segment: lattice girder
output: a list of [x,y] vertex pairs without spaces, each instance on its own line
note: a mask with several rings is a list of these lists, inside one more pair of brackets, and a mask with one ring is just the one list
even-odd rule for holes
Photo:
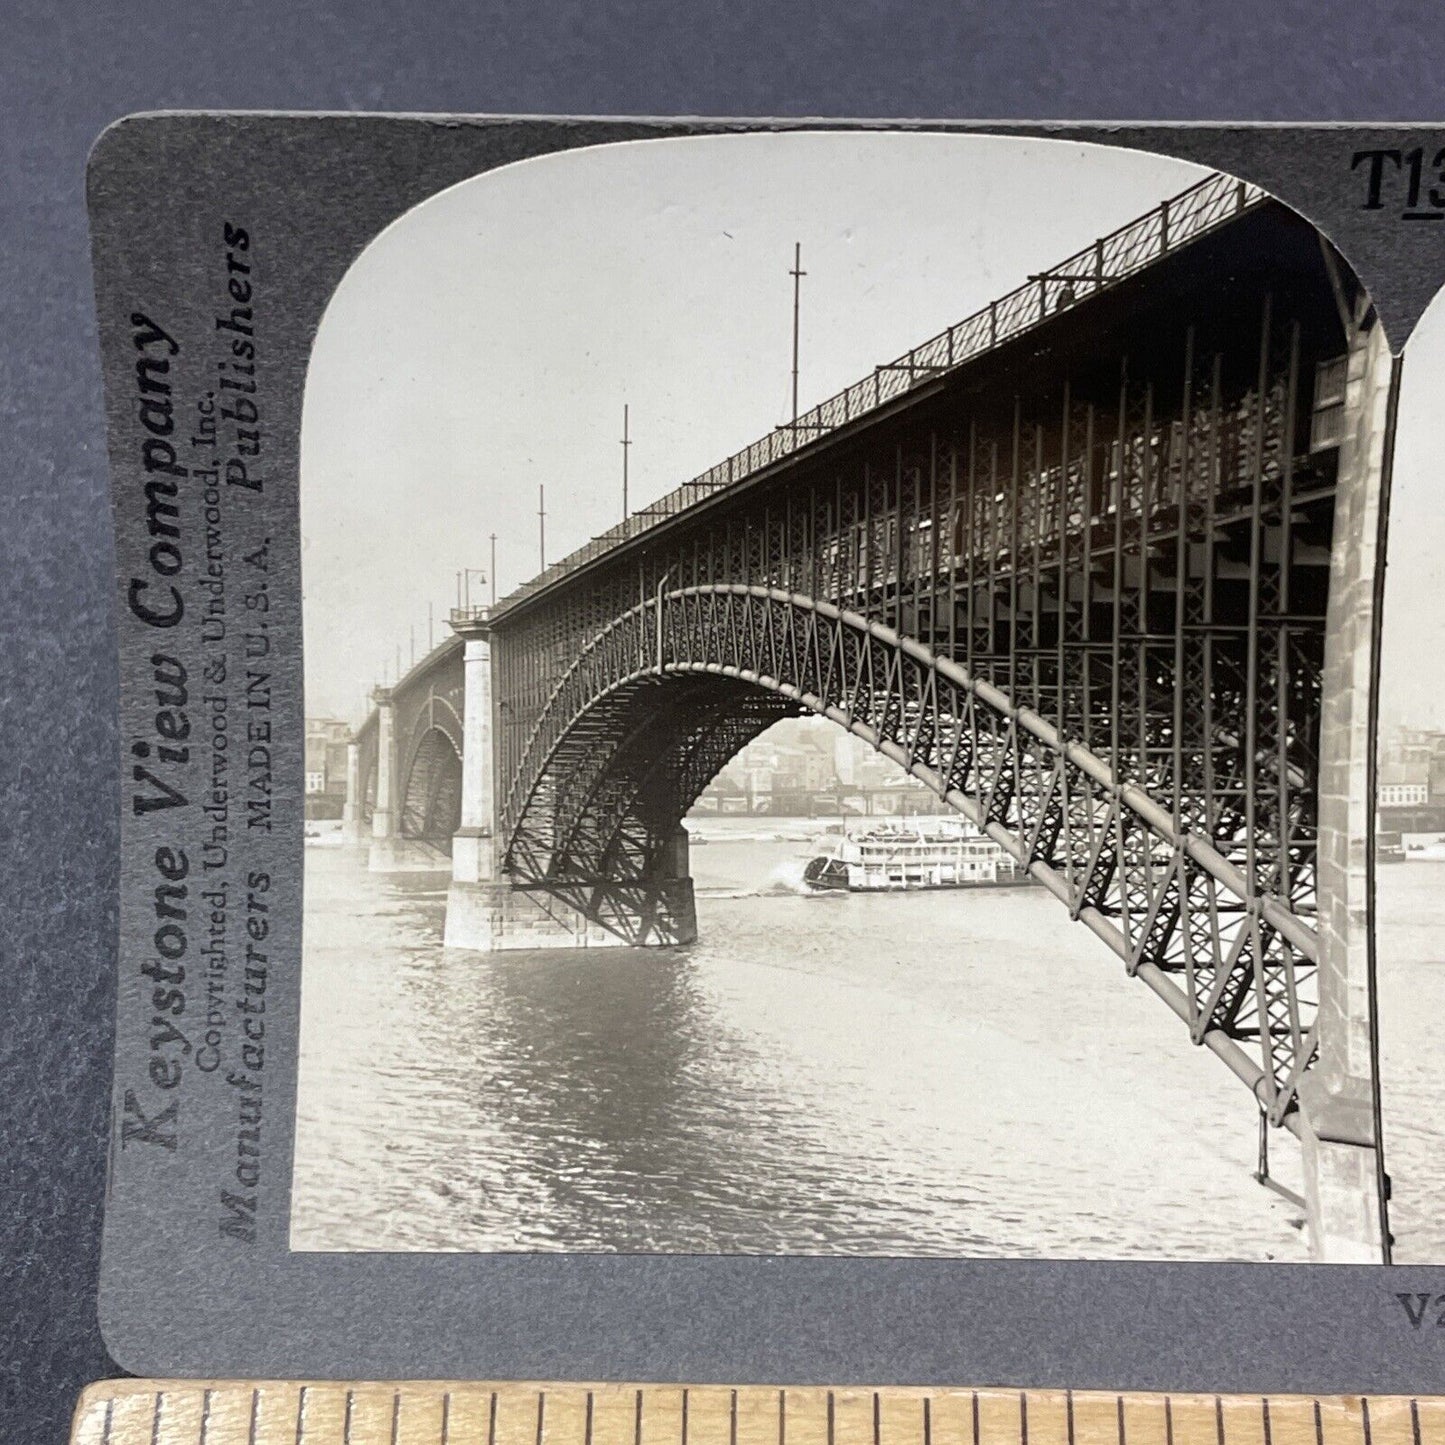
[[[735,583],[674,589],[649,599],[611,625],[562,678],[535,729],[508,804],[509,867],[519,883],[578,891],[604,880],[644,879],[700,788],[735,749],[785,711],[806,707],[863,737],[994,837],[1176,1008],[1198,1039],[1219,1051],[1278,1119],[1284,1119],[1311,1045],[1309,983],[1318,946],[1311,924],[1278,895],[1252,895],[1241,869],[1205,837],[1181,828],[1143,789],[988,683],[875,621],[781,590]],[[780,698],[777,707],[746,707],[754,693]],[[729,679],[723,690],[699,689],[698,679]]]
[[[508,599],[494,619],[499,832],[513,877],[603,885],[654,867],[694,791],[772,714],[749,711],[751,696],[822,714],[869,742],[994,836],[1237,1071],[1277,1122],[1289,1122],[1297,1085],[1313,1059],[1321,690],[1338,453],[1311,444],[1311,389],[1318,366],[1333,364],[1346,345],[1319,237],[1300,218],[1268,204],[1241,216],[1224,289],[1207,267],[1083,299],[1033,341],[894,392],[892,405],[834,420],[827,442],[788,444],[675,512]],[[711,733],[685,696],[702,679],[719,682]]]

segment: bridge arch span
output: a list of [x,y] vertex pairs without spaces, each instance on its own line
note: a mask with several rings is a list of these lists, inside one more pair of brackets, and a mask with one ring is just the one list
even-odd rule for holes
[[[465,709],[460,640],[452,636],[434,648],[394,684],[375,688],[372,694],[373,710],[354,734],[355,763],[353,841],[371,840],[371,865],[379,872],[395,867],[443,866],[460,820],[463,759],[466,750]],[[395,840],[421,841],[431,846],[430,850],[399,850]]]
[[400,835],[404,838],[427,841],[448,852],[461,819],[462,757],[459,727],[453,730],[438,723],[417,729],[403,772],[400,793]]
[[[699,793],[734,752],[781,715],[813,711],[863,739],[996,840],[1163,999],[1244,1080],[1277,1123],[1291,1122],[1295,1084],[1314,1047],[1312,1004],[1301,985],[1319,957],[1315,928],[1277,896],[1254,900],[1238,867],[1217,844],[1228,820],[1206,829],[1112,772],[1108,762],[993,685],[882,623],[820,600],[761,584],[719,583],[660,592],[607,625],[559,680],[528,739],[503,807],[504,867],[521,885],[574,893],[625,874],[640,882]],[[1256,958],[1259,966],[1239,969],[1241,955]]]

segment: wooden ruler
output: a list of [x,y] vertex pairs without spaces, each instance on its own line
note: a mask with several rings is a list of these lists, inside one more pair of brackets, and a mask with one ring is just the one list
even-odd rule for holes
[[75,1418],[71,1445],[1445,1445],[1445,1398],[1260,1396],[887,1387],[644,1386],[613,1384],[386,1382],[267,1382],[123,1380],[94,1385],[83,1394]]

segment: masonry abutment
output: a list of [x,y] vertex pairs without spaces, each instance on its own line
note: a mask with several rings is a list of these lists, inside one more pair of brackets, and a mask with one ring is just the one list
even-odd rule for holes
[[1396,366],[1382,330],[1361,302],[1349,346],[1344,437],[1340,449],[1323,678],[1319,776],[1318,929],[1320,943],[1317,1061],[1303,1079],[1299,1090],[1307,1218],[1312,1257],[1335,1263],[1380,1263],[1386,1255],[1379,1180],[1381,1143],[1376,1134],[1371,959],[1373,908],[1370,856],[1373,829],[1371,700],[1374,683],[1378,552]]

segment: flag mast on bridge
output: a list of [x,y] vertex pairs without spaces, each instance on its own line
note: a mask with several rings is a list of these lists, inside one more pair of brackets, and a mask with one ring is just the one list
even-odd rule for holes
[[623,434],[621,439],[622,455],[622,521],[625,526],[629,516],[629,482],[628,467],[629,451],[631,444],[629,425],[629,407],[625,402],[623,410]]
[[791,422],[796,434],[799,413],[799,345],[800,323],[800,283],[803,276],[808,274],[801,269],[801,242],[795,242],[795,255],[793,267],[789,273],[793,279],[792,373],[792,409]]

